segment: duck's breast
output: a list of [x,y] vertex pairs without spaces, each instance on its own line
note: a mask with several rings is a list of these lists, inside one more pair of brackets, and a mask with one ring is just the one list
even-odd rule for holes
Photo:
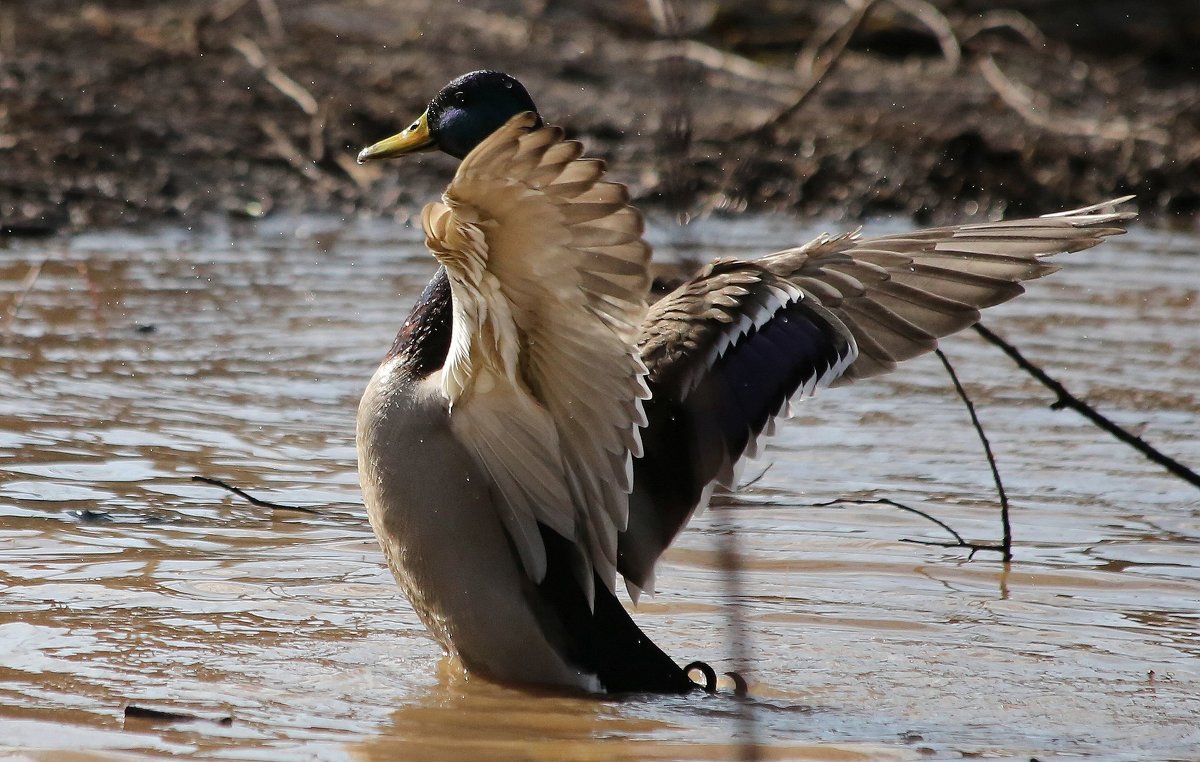
[[468,670],[487,674],[496,679],[598,690],[596,678],[570,666],[547,640],[545,623],[530,604],[536,589],[523,570],[494,505],[489,481],[450,429],[446,399],[441,395],[439,373],[418,380],[405,373],[399,359],[391,358],[381,366],[369,384],[359,406],[357,439],[360,481],[369,519],[394,575],[424,623],[448,652],[457,653]]

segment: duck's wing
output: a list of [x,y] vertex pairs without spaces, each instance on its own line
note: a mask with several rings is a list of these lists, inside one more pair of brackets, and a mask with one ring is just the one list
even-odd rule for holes
[[1090,248],[1108,236],[1125,232],[1124,224],[1136,214],[1116,208],[1133,197],[1123,197],[1084,208],[1028,219],[947,227],[865,239],[853,235],[819,238],[802,247],[779,252],[760,260],[765,267],[816,297],[850,330],[859,349],[859,357],[838,380],[839,384],[888,372],[900,361],[934,350],[939,339],[979,321],[980,309],[1005,302],[1024,292],[1021,281],[1040,278],[1060,268],[1042,261],[1042,257]]
[[645,406],[649,424],[643,434],[645,457],[637,461],[628,529],[620,536],[620,569],[634,594],[651,585],[654,563],[694,513],[705,506],[714,484],[734,487],[736,463],[745,455],[754,453],[758,438],[771,432],[776,416],[788,413],[788,402],[825,386],[885,373],[900,361],[934,349],[938,339],[977,322],[980,309],[1006,301],[1023,292],[1020,281],[1044,276],[1058,268],[1039,260],[1043,256],[1083,249],[1122,231],[1133,213],[1115,209],[1125,198],[1078,210],[1034,219],[940,228],[861,240],[856,234],[828,237],[751,262],[720,261],[708,267],[651,307],[638,339],[653,397]]
[[594,571],[611,587],[615,584],[616,536],[626,525],[633,453],[640,452],[638,428],[644,422],[645,370],[632,340],[646,307],[649,249],[641,239],[642,223],[623,186],[603,181],[603,164],[580,158],[580,146],[553,127],[532,130],[533,115],[518,115],[466,156],[441,203],[427,206],[423,218],[429,248],[448,270],[454,301],[454,339],[440,380],[449,402],[452,432],[477,458],[491,480],[494,499],[529,576],[540,583],[546,570],[545,551],[538,523],[550,528],[579,547],[579,581],[591,592]]
[[651,398],[644,403],[648,423],[642,434],[644,455],[634,461],[634,491],[630,498],[629,526],[619,537],[619,569],[634,600],[643,589],[652,589],[654,563],[690,518],[705,506],[716,483],[732,487],[736,480],[735,466],[744,454],[754,454],[759,437],[771,433],[776,416],[789,413],[788,401],[813,393],[835,380],[858,355],[851,334],[829,310],[791,283],[754,262],[724,259],[715,261],[650,308],[639,335],[639,348],[647,369]]

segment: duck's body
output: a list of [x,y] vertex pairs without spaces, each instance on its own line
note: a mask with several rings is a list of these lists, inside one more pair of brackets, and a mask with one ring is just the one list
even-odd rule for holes
[[693,686],[683,670],[642,634],[614,594],[619,573],[634,596],[652,587],[655,562],[717,484],[733,486],[733,468],[795,399],[834,383],[875,375],[936,346],[936,339],[976,322],[978,310],[1020,294],[1019,281],[1052,272],[1038,257],[1092,246],[1131,215],[1098,206],[1055,217],[936,230],[879,239],[826,238],[754,261],[719,260],[649,308],[648,249],[623,187],[604,181],[600,163],[579,158],[580,146],[541,124],[523,87],[503,74],[474,73],[449,84],[407,132],[363,152],[361,158],[395,155],[433,145],[465,159],[442,202],[428,205],[422,218],[430,249],[442,264],[367,389],[357,417],[360,478],[370,519],[398,582],[435,638],[469,670],[501,681],[607,692],[685,692]]
[[684,692],[693,686],[681,669],[641,633],[608,586],[594,582],[594,613],[570,566],[568,542],[547,528],[541,530],[547,553],[546,571],[539,585],[524,571],[493,500],[491,481],[447,424],[451,412],[441,388],[441,374],[450,343],[450,287],[444,269],[439,269],[402,331],[393,350],[371,379],[360,403],[358,422],[360,478],[369,517],[398,583],[433,636],[471,670],[505,682],[558,686],[594,692]]

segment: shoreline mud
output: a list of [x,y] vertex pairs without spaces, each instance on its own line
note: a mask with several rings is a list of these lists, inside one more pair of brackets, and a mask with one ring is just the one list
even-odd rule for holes
[[[860,12],[841,2],[580,2],[493,0],[457,6],[451,14],[430,0],[403,3],[278,0],[167,3],[12,0],[0,14],[0,235],[53,235],[114,226],[187,223],[217,214],[254,219],[279,212],[407,216],[441,191],[454,165],[437,155],[377,166],[354,164],[356,150],[403,127],[447,79],[475,68],[503,68],[527,83],[545,117],[582,140],[647,207],[687,216],[711,212],[774,211],[851,220],[880,215],[908,215],[922,223],[1050,212],[1122,194],[1135,193],[1144,219],[1194,228],[1200,211],[1200,8],[1187,3],[1147,3],[1133,20],[1116,0],[1093,3],[1085,23],[1074,23],[1068,2],[877,0]],[[651,9],[675,8],[669,19]]]

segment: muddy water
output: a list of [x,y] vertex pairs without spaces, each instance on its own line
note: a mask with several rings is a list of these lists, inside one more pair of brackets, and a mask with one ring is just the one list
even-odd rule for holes
[[[971,539],[992,540],[1000,533],[989,474],[964,413],[936,359],[915,360],[891,376],[807,401],[768,449],[762,479],[698,520],[659,570],[659,596],[640,605],[639,622],[671,654],[732,669],[736,652],[753,686],[750,701],[711,697],[600,701],[525,694],[465,678],[443,660],[387,574],[361,510],[354,468],[353,423],[357,396],[432,268],[412,229],[295,219],[218,232],[90,236],[55,245],[20,243],[0,251],[0,309],[24,297],[0,342],[0,757],[122,759],[171,755],[231,759],[727,759],[756,753],[766,759],[1071,758],[1200,759],[1200,494],[1067,412],[1048,410],[1049,395],[971,334],[944,344],[980,408],[1013,501],[1017,560],[1007,571],[994,557],[904,542],[946,539],[936,525],[879,507],[810,507],[840,496],[893,498],[932,512]],[[1141,231],[1067,260],[1068,268],[993,314],[988,323],[1082,395],[1184,462],[1200,466],[1200,238]],[[709,223],[683,231],[657,229],[661,256],[762,251],[805,239],[815,231],[760,223]],[[219,477],[273,500],[321,508],[319,516],[269,511],[190,478]],[[122,718],[128,704],[196,715],[190,724]],[[742,559],[739,575],[722,571],[729,552]]]

